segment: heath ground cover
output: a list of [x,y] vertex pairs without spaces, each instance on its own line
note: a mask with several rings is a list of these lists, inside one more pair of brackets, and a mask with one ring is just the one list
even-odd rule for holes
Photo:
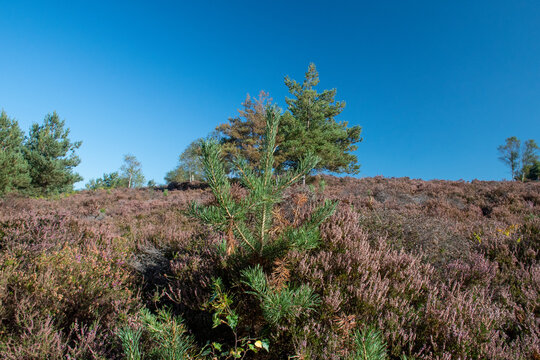
[[[379,359],[531,359],[540,358],[540,267],[538,262],[540,238],[540,184],[511,182],[463,182],[376,178],[355,179],[318,176],[307,186],[296,186],[285,191],[283,202],[273,208],[271,235],[276,237],[310,217],[324,199],[340,200],[335,212],[319,226],[320,245],[308,251],[287,251],[267,265],[263,281],[273,294],[290,294],[294,304],[295,289],[310,288],[313,302],[303,314],[271,324],[264,320],[268,310],[263,307],[268,300],[234,277],[238,262],[232,261],[224,245],[228,235],[189,217],[187,211],[190,203],[213,204],[215,196],[203,186],[184,186],[180,189],[123,189],[86,191],[50,199],[37,199],[9,196],[0,201],[0,359],[234,358],[273,359]],[[245,187],[232,185],[232,197],[239,200],[247,196]],[[378,354],[365,352],[378,344],[384,350]]]

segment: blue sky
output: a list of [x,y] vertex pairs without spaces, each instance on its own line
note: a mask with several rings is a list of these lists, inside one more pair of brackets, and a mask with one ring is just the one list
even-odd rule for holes
[[339,120],[362,126],[364,139],[356,153],[362,166],[360,176],[407,177],[429,179],[501,180],[510,174],[497,157],[496,147],[509,136],[540,141],[540,3],[536,1],[274,1],[270,2],[242,1],[0,1],[0,106],[27,131],[32,122],[41,122],[46,113],[56,110],[71,130],[71,139],[84,141],[78,153],[83,161],[77,170],[87,180],[120,168],[123,154],[132,153],[141,161],[146,178],[162,182],[164,174],[176,166],[179,153],[195,138],[204,136],[236,113],[247,93],[254,95],[265,89],[281,107],[287,94],[283,81],[285,74],[301,81],[309,63],[314,61],[320,74],[320,89],[338,88],[337,99],[348,103]]

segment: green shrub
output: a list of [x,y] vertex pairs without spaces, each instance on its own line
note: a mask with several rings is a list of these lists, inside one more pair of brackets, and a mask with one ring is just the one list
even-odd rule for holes
[[170,360],[193,359],[198,358],[198,354],[196,353],[193,338],[189,335],[181,319],[173,316],[169,310],[165,309],[160,309],[156,314],[152,314],[148,309],[144,308],[139,311],[138,321],[141,328],[124,327],[120,329],[117,334],[121,341],[126,359],[131,360],[139,360],[145,358],[160,360]]
[[205,223],[210,224],[227,235],[227,254],[234,254],[238,248],[248,256],[258,261],[271,260],[291,249],[300,250],[308,250],[318,247],[318,225],[334,212],[336,203],[328,202],[315,210],[311,219],[296,228],[288,229],[284,236],[273,237],[272,232],[274,207],[281,202],[284,190],[291,186],[314,168],[320,159],[311,153],[300,162],[298,168],[288,172],[281,176],[276,176],[273,171],[275,143],[280,117],[279,112],[275,109],[269,109],[267,115],[266,134],[261,159],[262,168],[254,169],[245,160],[239,159],[234,162],[241,183],[248,191],[248,195],[238,200],[231,194],[231,184],[222,161],[220,144],[212,140],[203,142],[201,146],[205,177],[216,200],[216,204],[202,207],[192,202],[191,214]]
[[118,331],[118,335],[121,341],[126,360],[142,360],[142,355],[140,349],[140,340],[142,333],[142,329],[138,329],[136,330],[129,327],[125,327]]
[[253,290],[248,292],[258,297],[265,319],[272,325],[277,325],[284,319],[292,320],[315,308],[320,302],[319,298],[310,287],[304,284],[295,289],[284,288],[277,291],[273,290],[269,285],[266,277],[261,266],[257,264],[255,267],[251,267],[242,271],[243,282]]
[[388,360],[386,345],[382,335],[379,331],[372,327],[367,327],[360,331],[359,330],[355,331],[354,335],[355,351],[349,359],[350,360]]
[[[240,183],[246,190],[245,197],[233,194],[231,182],[222,161],[220,145],[213,140],[202,142],[201,147],[205,178],[215,198],[215,203],[207,206],[201,206],[193,202],[190,209],[191,215],[212,226],[225,235],[223,249],[227,256],[227,265],[229,269],[228,282],[244,301],[250,301],[248,295],[254,296],[262,312],[264,323],[270,327],[274,338],[280,335],[279,325],[293,323],[300,315],[315,309],[319,302],[319,298],[310,287],[304,284],[293,286],[286,275],[288,271],[283,260],[289,251],[304,252],[317,248],[320,242],[319,225],[333,213],[337,203],[326,201],[309,214],[303,223],[295,222],[276,231],[275,215],[285,190],[311,171],[319,161],[318,157],[310,154],[300,161],[297,168],[278,176],[273,172],[275,144],[276,137],[281,116],[276,108],[267,108],[266,130],[261,155],[260,168],[253,168],[243,159],[234,160],[236,172],[240,177]],[[281,280],[270,283],[269,279],[275,278],[281,274]]]

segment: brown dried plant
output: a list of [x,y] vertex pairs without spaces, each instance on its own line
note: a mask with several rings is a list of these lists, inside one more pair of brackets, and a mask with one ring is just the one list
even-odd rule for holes
[[338,316],[336,315],[333,319],[333,323],[336,325],[337,329],[340,333],[346,337],[347,337],[356,326],[356,319],[355,315],[344,315]]
[[282,209],[278,206],[277,206],[273,209],[272,213],[273,217],[273,226],[271,230],[270,229],[270,234],[275,235],[279,235],[283,233],[286,229],[292,225],[290,221],[284,216]]
[[272,288],[278,291],[282,290],[286,285],[290,278],[290,272],[288,268],[289,262],[285,259],[277,259],[274,263],[275,268],[274,269],[270,276],[269,282]]
[[293,226],[297,226],[300,223],[301,219],[301,211],[300,211],[304,205],[308,202],[308,198],[306,194],[302,193],[298,193],[293,196],[292,200],[295,206],[294,205],[293,213],[294,217],[293,218]]
[[237,241],[234,234],[233,228],[233,224],[234,223],[230,222],[227,232],[227,255],[230,255],[234,253],[237,246]]

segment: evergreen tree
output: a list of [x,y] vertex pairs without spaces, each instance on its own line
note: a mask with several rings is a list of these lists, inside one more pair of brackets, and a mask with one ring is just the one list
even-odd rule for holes
[[[320,245],[319,225],[334,212],[337,203],[326,201],[314,210],[304,223],[284,227],[280,232],[275,231],[274,215],[286,189],[315,167],[320,158],[308,153],[298,164],[296,168],[279,176],[274,173],[274,155],[277,132],[281,116],[277,109],[270,109],[267,114],[265,134],[260,152],[260,166],[257,172],[245,159],[236,159],[234,163],[240,176],[240,181],[247,191],[247,195],[239,199],[231,195],[231,184],[224,165],[220,145],[215,141],[204,141],[201,145],[205,179],[215,197],[215,205],[203,206],[192,203],[190,211],[193,216],[214,227],[225,235],[223,250],[231,267],[229,272],[230,282],[236,282],[235,291],[240,291],[240,296],[250,295],[255,297],[259,302],[265,322],[277,333],[283,324],[291,324],[318,305],[320,299],[308,285],[294,286],[288,283],[286,264],[279,260],[286,257],[288,251],[308,251],[316,248]],[[239,283],[251,290],[242,291]],[[213,308],[222,309],[222,305],[218,304]],[[218,317],[218,326],[220,311],[213,315]],[[275,281],[274,277],[284,277]],[[238,319],[231,315],[230,319]]]
[[531,170],[534,166],[540,159],[537,153],[539,149],[537,144],[534,140],[530,139],[524,142],[523,149],[521,156],[521,168],[519,176],[523,182],[526,179],[533,180],[530,175],[531,175]]
[[[216,198],[217,206],[201,207],[194,203],[191,209],[192,215],[214,226],[228,234],[230,241],[228,245],[229,250],[234,249],[238,246],[261,257],[272,248],[271,234],[270,230],[272,226],[272,211],[275,205],[280,202],[284,190],[296,182],[304,175],[314,168],[320,159],[316,155],[309,153],[299,161],[298,167],[280,177],[274,176],[274,156],[277,131],[281,116],[278,109],[272,108],[267,111],[266,127],[263,145],[261,149],[261,170],[257,171],[244,159],[235,159],[234,164],[240,176],[240,181],[249,191],[249,196],[241,200],[234,199],[230,192],[230,183],[222,158],[221,146],[214,140],[202,141],[201,146],[202,159],[204,170],[204,176]],[[312,230],[334,211],[335,204],[328,202],[314,214],[315,221],[306,223],[306,228],[295,235],[290,234],[289,246],[295,248],[310,249],[314,248],[319,244],[315,237],[305,237],[308,228]],[[247,222],[252,218],[256,219],[254,223]]]
[[8,192],[23,189],[29,186],[30,182],[30,178],[28,169],[28,165],[23,155],[23,145],[24,135],[20,128],[15,120],[9,118],[3,110],[0,114],[0,196]]
[[127,187],[130,188],[140,187],[144,185],[145,179],[142,170],[141,163],[137,160],[135,156],[131,154],[125,154],[124,157],[124,163],[121,167],[121,175],[123,179],[127,182]]
[[311,62],[302,84],[286,76],[285,83],[293,97],[285,99],[288,105],[288,111],[284,117],[282,129],[283,133],[283,140],[279,146],[279,152],[285,159],[282,168],[297,168],[300,161],[307,153],[313,153],[320,157],[321,161],[316,165],[315,170],[325,170],[333,172],[355,174],[359,172],[356,155],[350,153],[357,149],[356,143],[360,142],[361,126],[347,127],[347,122],[338,122],[334,119],[342,112],[345,106],[344,102],[335,102],[336,89],[328,90],[318,93],[315,88],[319,83],[319,76],[315,66]]
[[536,160],[532,166],[530,168],[528,174],[527,179],[536,181],[540,180],[540,160]]
[[69,133],[69,129],[64,129],[65,121],[60,119],[56,112],[45,116],[42,126],[34,122],[31,128],[29,135],[24,148],[24,155],[29,165],[31,181],[31,191],[34,193],[47,194],[58,193],[72,190],[74,183],[82,180],[82,176],[72,171],[81,161],[74,151],[80,147],[81,142],[71,142],[68,137]]
[[387,347],[384,341],[384,338],[380,331],[377,330],[373,327],[367,327],[360,331],[356,330],[354,333],[354,339],[355,351],[349,356],[348,360],[388,360]]
[[[245,158],[252,167],[259,168],[260,166],[261,150],[263,143],[266,126],[266,109],[271,105],[272,100],[267,92],[260,91],[258,98],[253,98],[248,94],[245,101],[242,103],[243,109],[239,111],[239,116],[229,119],[229,123],[219,125],[215,130],[221,135],[222,152],[224,156],[229,162],[238,157]],[[277,167],[285,160],[279,154],[275,154],[275,161]],[[282,140],[278,137],[275,142],[279,144]]]

